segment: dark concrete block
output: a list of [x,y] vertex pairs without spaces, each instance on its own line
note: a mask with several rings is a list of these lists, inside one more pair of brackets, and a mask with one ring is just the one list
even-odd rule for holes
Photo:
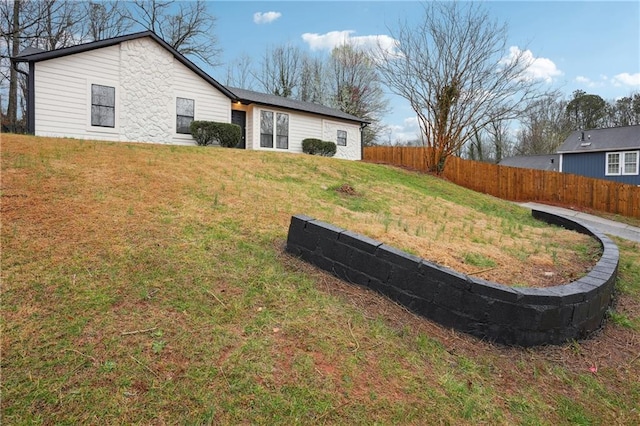
[[434,297],[438,290],[438,283],[426,279],[422,276],[403,269],[394,267],[392,270],[389,280],[389,284],[401,288],[410,293],[427,300],[433,300]]
[[368,275],[381,281],[386,283],[389,278],[392,266],[391,264],[383,261],[371,254],[360,250],[354,249],[350,251],[350,255],[346,265],[353,269],[365,272]]
[[349,246],[342,244],[336,239],[330,239],[319,237],[318,240],[318,246],[322,255],[334,261],[346,264],[348,261],[350,247]]
[[418,268],[422,260],[421,258],[410,254],[382,243],[375,252],[376,257],[384,261],[408,270],[414,273],[417,273]]
[[475,321],[485,323],[489,320],[490,313],[493,308],[494,299],[486,296],[470,292],[462,292],[461,303],[460,309],[466,313]]
[[347,282],[371,288],[371,284],[372,280],[369,276],[362,272],[346,267],[346,280]]
[[452,310],[462,310],[462,299],[463,291],[453,286],[446,284],[439,284],[437,291],[433,298],[434,303],[439,306],[448,308]]
[[305,231],[311,234],[317,234],[320,238],[337,240],[339,236],[345,230],[335,226],[318,220],[314,220],[306,223]]
[[340,242],[355,248],[356,249],[370,254],[374,254],[376,250],[382,243],[378,241],[360,234],[347,230],[340,234],[339,239]]
[[541,305],[554,305],[559,306],[561,303],[561,298],[555,293],[550,291],[546,288],[522,287],[518,289],[522,296],[520,303],[524,305],[532,305],[536,304]]
[[428,261],[424,260],[419,265],[418,273],[431,282],[439,284],[445,284],[463,290],[470,290],[471,285],[466,276],[450,269]]
[[578,284],[574,283],[553,287],[549,287],[547,290],[554,295],[559,298],[561,305],[572,305],[581,302],[585,300],[584,288]]
[[468,281],[469,283],[469,292],[494,299],[498,299],[510,302],[517,302],[523,297],[519,289],[473,277],[469,277]]

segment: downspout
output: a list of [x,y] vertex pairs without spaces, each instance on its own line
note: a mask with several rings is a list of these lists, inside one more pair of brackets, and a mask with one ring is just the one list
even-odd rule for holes
[[364,130],[368,125],[368,123],[362,122],[360,126],[361,146],[361,161],[364,160],[364,139],[363,134]]
[[18,62],[11,58],[12,68],[17,72],[27,77],[27,110],[26,123],[27,133],[31,134],[35,134],[35,113],[34,104],[35,100],[34,85],[34,77],[35,67],[33,62],[29,62],[29,72],[25,72],[18,68]]

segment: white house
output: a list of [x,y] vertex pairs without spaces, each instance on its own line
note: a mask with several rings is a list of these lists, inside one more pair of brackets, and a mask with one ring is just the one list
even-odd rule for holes
[[189,124],[196,119],[239,124],[243,131],[242,148],[260,150],[302,152],[302,139],[315,138],[335,142],[337,146],[336,158],[360,160],[362,151],[361,132],[368,122],[338,110],[319,105],[241,89],[228,88],[219,83],[153,33],[147,31],[50,51],[26,50],[11,61],[28,63],[27,127],[29,132],[39,136],[66,137],[119,141],[183,144],[196,144],[189,132]]

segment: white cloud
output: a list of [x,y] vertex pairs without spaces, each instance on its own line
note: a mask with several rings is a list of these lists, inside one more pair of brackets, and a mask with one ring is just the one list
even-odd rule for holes
[[415,142],[421,139],[420,125],[416,116],[406,117],[401,123],[390,124],[386,124],[386,130],[380,138],[381,143],[394,145],[395,144],[405,144],[409,142]]
[[553,61],[547,58],[540,57],[536,58],[530,50],[526,50],[522,51],[518,46],[511,46],[509,50],[509,55],[501,60],[501,63],[508,63],[520,55],[522,55],[524,59],[530,65],[526,71],[526,77],[533,80],[542,80],[548,83],[552,82],[554,77],[558,77],[564,74],[559,70]]
[[[587,87],[591,88],[601,86],[602,84],[591,80],[590,78],[583,76],[577,76],[575,79],[576,82]],[[606,80],[606,77],[603,78]]]
[[276,20],[282,16],[283,15],[279,12],[270,11],[268,12],[258,12],[254,13],[253,18],[254,23],[259,24],[266,24],[274,22]]
[[615,75],[612,80],[615,86],[620,86],[622,85],[627,86],[640,86],[640,73],[630,74],[625,72],[620,74]]
[[384,51],[390,52],[394,50],[396,43],[395,39],[387,35],[376,35],[354,36],[355,30],[344,30],[340,31],[332,31],[324,34],[312,33],[306,33],[302,34],[303,41],[307,43],[311,50],[325,50],[330,51],[336,47],[346,44],[351,44],[368,51],[376,51],[380,48]]

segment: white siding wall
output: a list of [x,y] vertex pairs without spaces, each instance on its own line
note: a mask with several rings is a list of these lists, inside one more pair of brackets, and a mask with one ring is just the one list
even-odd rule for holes
[[[338,146],[335,158],[361,160],[361,135],[359,125],[348,122],[343,122],[328,120],[316,115],[282,109],[259,106],[249,109],[247,113],[247,149],[251,149],[271,151],[302,153],[302,141],[307,138],[316,138],[337,143],[337,130],[343,130],[347,132],[347,146]],[[264,110],[276,113],[280,112],[289,113],[289,146],[288,150],[273,148],[260,148],[260,112]],[[248,131],[251,125],[252,132]]]
[[116,106],[116,128],[92,128],[90,124],[91,98],[91,83],[116,87],[116,97],[119,97],[119,46],[112,46],[78,55],[62,57],[36,63],[35,70],[35,134],[42,136],[86,138],[118,140],[119,136],[118,104]]
[[[252,132],[252,149],[272,151],[302,153],[302,141],[307,138],[312,138],[323,139],[323,120],[321,117],[296,111],[261,106],[259,107],[254,107],[248,115],[247,121],[251,121],[253,131]],[[274,118],[276,113],[284,113],[289,114],[289,145],[288,150],[273,148],[264,148],[260,147],[260,117],[261,111],[269,111],[274,112]],[[275,133],[274,135],[274,148],[275,146]]]
[[[166,143],[194,144],[192,136],[176,134],[176,96],[195,100],[195,119],[230,122],[230,100],[224,95],[177,60],[167,51],[149,37],[127,41],[118,45],[36,63],[35,82],[35,135],[92,139]],[[116,119],[114,128],[91,127],[91,83],[115,87],[116,97]]]
[[174,60],[174,75],[173,79],[174,87],[172,108],[173,122],[172,120],[173,143],[185,143],[194,144],[193,138],[189,135],[175,133],[176,129],[175,102],[175,97],[194,99],[195,103],[195,120],[203,120],[230,123],[231,117],[231,102],[229,98],[198,76],[179,61]]
[[346,146],[337,146],[337,151],[335,157],[350,160],[361,160],[361,137],[360,126],[351,123],[328,120],[323,120],[323,133],[322,140],[331,141],[337,143],[337,130],[347,131],[347,142]]

